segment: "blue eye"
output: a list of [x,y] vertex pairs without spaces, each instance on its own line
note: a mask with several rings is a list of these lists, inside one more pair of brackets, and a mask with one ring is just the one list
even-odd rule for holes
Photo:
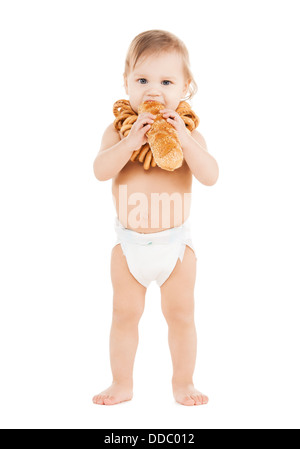
[[141,84],[146,84],[147,82],[148,81],[144,78],[142,78],[137,81]]
[[167,85],[173,84],[172,83],[172,82],[168,80],[164,80],[162,83],[162,84]]

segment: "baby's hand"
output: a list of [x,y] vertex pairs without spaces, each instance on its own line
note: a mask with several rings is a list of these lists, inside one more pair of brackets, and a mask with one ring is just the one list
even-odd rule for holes
[[139,150],[147,141],[146,133],[148,132],[156,116],[150,113],[143,113],[138,116],[136,121],[131,128],[130,132],[126,138],[131,150],[134,151]]
[[188,131],[186,127],[185,123],[178,113],[170,109],[164,109],[160,111],[162,115],[167,121],[169,123],[176,129],[180,142],[183,143],[183,142],[188,135]]

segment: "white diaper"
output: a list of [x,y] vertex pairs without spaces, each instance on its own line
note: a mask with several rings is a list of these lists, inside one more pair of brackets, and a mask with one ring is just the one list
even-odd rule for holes
[[117,241],[115,245],[120,243],[130,271],[137,281],[147,288],[151,282],[155,280],[160,287],[169,277],[174,269],[178,259],[183,260],[186,245],[192,248],[195,253],[191,238],[190,224],[188,220],[180,226],[155,233],[141,233],[125,228],[116,217],[115,222],[115,228],[117,235]]

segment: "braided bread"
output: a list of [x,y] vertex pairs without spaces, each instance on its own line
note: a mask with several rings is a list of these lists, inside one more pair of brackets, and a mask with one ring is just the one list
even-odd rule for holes
[[[175,135],[178,139],[177,133],[173,126],[168,123],[160,115],[160,120],[164,120],[164,136],[166,140],[163,144],[159,144],[159,135],[153,130],[157,129],[159,118],[158,116],[147,134],[149,141],[138,150],[134,151],[131,157],[131,161],[136,161],[137,160],[144,165],[144,170],[149,170],[150,166],[154,167],[157,165],[166,170],[172,171],[181,166],[180,161],[181,157],[179,156],[182,151],[179,144],[179,151],[177,146],[176,152],[171,151],[170,144]],[[138,118],[137,114],[132,109],[128,100],[120,100],[114,103],[113,112],[116,118],[114,122],[115,129],[121,133],[125,137],[128,135],[132,126]],[[199,119],[187,102],[183,101],[179,105],[176,111],[184,121],[187,128],[191,133],[199,124]],[[167,137],[166,125],[171,134],[172,138]],[[159,103],[159,109],[163,108],[163,105]],[[167,147],[164,146],[168,140],[169,144]],[[143,112],[139,108],[139,113]],[[178,154],[175,159],[174,154]],[[154,142],[158,145],[156,147]],[[153,144],[155,148],[152,148]]]

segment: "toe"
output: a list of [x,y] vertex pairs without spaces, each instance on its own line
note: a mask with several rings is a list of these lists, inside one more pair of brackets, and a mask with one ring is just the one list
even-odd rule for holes
[[103,395],[100,394],[98,395],[93,398],[93,402],[98,405],[102,405],[104,404],[103,400],[104,402],[104,398],[107,396]]
[[208,402],[208,397],[202,394],[200,395],[199,395],[201,402],[201,404],[207,404]]
[[105,397],[104,400],[104,405],[112,405],[116,403],[116,401],[114,397],[112,396],[107,396],[109,397]]
[[93,397],[93,402],[94,404],[98,404],[99,402],[99,395],[97,395]]
[[203,403],[203,398],[202,394],[198,394],[200,395],[196,395],[197,406],[198,405],[202,405]]
[[191,396],[187,395],[185,396],[184,397],[182,403],[184,405],[191,406],[195,404],[195,401]]
[[203,404],[208,404],[209,400],[210,399],[206,396],[204,395],[202,396],[203,398]]
[[194,401],[194,405],[200,405],[201,403],[199,400],[198,396],[196,395],[191,395],[191,397]]
[[198,395],[198,396],[201,404],[203,405],[208,403],[208,397],[202,394]]

